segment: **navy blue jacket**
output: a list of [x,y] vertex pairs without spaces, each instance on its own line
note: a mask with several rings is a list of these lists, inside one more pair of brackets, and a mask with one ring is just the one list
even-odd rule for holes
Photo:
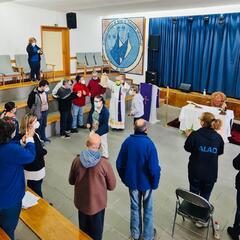
[[122,181],[129,189],[134,190],[144,191],[152,189],[157,189],[159,183],[160,177],[160,173],[161,169],[159,163],[157,152],[154,144],[148,136],[144,134],[133,134],[128,137],[123,143],[117,159],[116,165],[118,173]]
[[189,178],[196,178],[199,180],[210,182],[216,182],[218,174],[218,156],[224,153],[224,142],[220,134],[217,133],[214,129],[210,128],[201,128],[196,131],[192,132],[186,140],[184,147],[186,151],[190,152],[191,154],[189,158],[188,171]]
[[[109,132],[109,124],[108,126],[109,118],[109,111],[104,105],[99,115],[99,122],[98,131],[97,129],[96,133],[101,136]],[[92,126],[93,121],[92,116],[94,111],[94,107],[93,109],[92,107],[89,113],[87,123],[91,125]],[[91,131],[91,128],[90,129]]]
[[[38,59],[39,62],[41,60],[41,58],[40,54],[35,52],[33,46],[30,44],[29,43],[26,49],[26,50],[28,54],[28,62],[30,63],[33,56],[37,54],[38,56],[39,61]],[[35,44],[37,51],[41,49],[36,45]]]
[[233,167],[237,170],[239,171],[237,175],[236,174],[235,182],[235,186],[238,191],[240,191],[240,154],[238,154],[233,160]]
[[6,144],[0,144],[0,203],[0,209],[5,209],[13,207],[17,205],[22,199],[25,193],[25,185],[24,170],[23,165],[30,163],[35,159],[35,144],[30,142],[26,144],[25,149],[18,144],[12,141]]

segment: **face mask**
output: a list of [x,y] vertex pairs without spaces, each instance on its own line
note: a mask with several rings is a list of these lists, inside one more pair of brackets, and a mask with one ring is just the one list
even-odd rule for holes
[[13,139],[16,135],[16,130],[12,133],[11,138]]
[[115,82],[117,86],[120,86],[121,82],[118,80]]
[[102,104],[101,102],[94,102],[94,108],[97,109],[101,108]]
[[48,88],[50,87],[46,87],[45,92],[49,92],[50,89]]
[[129,95],[133,96],[131,95],[133,95],[133,90],[129,90]]
[[99,78],[97,77],[93,77],[93,80],[97,80]]
[[85,80],[81,80],[81,84],[85,85],[86,81],[85,83]]
[[36,43],[32,43],[32,46],[35,47]]
[[38,129],[40,127],[40,123],[37,121],[36,121],[33,126],[34,129]]

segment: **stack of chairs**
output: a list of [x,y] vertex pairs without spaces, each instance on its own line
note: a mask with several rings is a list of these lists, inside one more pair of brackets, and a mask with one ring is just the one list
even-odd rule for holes
[[76,53],[77,64],[76,65],[76,73],[83,73],[86,77],[86,73],[89,72],[97,71],[101,71],[102,74],[107,67],[109,74],[111,71],[111,67],[109,63],[105,61],[103,61],[103,58],[101,52],[86,52],[88,53],[83,52],[80,52]]

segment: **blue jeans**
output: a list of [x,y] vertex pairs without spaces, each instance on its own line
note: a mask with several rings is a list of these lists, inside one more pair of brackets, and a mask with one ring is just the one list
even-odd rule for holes
[[[143,226],[143,239],[146,240],[152,240],[154,239],[154,235],[153,214],[153,205],[152,194],[152,190],[143,191],[133,190],[129,190],[131,205],[131,212],[130,227],[131,235],[134,239],[138,239],[141,237],[142,233],[142,224]],[[142,205],[143,207],[143,221],[142,218]]]
[[204,198],[208,201],[209,201],[212,190],[214,186],[215,182],[211,182],[203,181],[193,177],[191,177],[189,178],[190,186],[190,192],[192,192],[199,195]]
[[76,126],[83,126],[84,122],[83,124],[83,107],[80,107],[74,104],[72,104],[72,116],[73,114],[72,118],[73,116],[72,127],[74,129],[78,127]]
[[47,121],[48,111],[42,111],[41,114],[41,118],[38,120],[40,124],[38,131],[40,136],[41,140],[45,141],[46,140],[46,136],[45,131],[47,125]]
[[22,202],[20,201],[16,206],[6,209],[0,209],[0,226],[7,234],[11,239],[12,240],[14,240],[14,232],[17,226],[19,218],[20,212],[21,212]]

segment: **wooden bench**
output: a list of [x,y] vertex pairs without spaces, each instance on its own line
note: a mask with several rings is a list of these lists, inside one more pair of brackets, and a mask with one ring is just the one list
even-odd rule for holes
[[[23,209],[20,216],[21,220],[42,240],[91,240],[91,238],[66,218],[58,211],[53,207],[44,199],[40,198],[37,205],[27,209]],[[37,196],[30,188],[26,189],[31,192]]]
[[1,227],[0,229],[0,240],[10,240],[10,238]]

